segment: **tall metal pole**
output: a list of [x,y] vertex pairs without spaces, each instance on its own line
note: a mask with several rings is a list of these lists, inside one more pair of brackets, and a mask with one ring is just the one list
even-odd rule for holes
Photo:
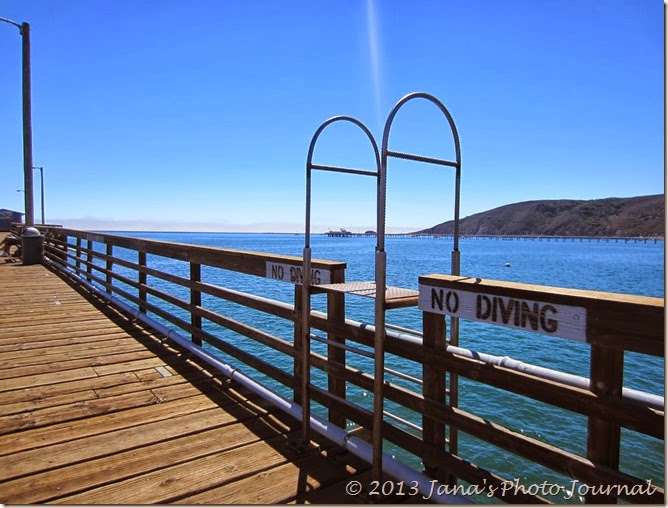
[[25,209],[25,223],[27,227],[32,227],[34,223],[33,177],[32,146],[31,100],[31,79],[30,56],[30,27],[29,23],[23,22],[20,27],[22,38],[22,69],[23,117],[23,135],[24,169]]
[[41,206],[42,220],[42,224],[46,224],[45,220],[45,216],[44,207],[45,209],[44,200],[44,174],[43,167],[40,168],[41,178]]
[[34,226],[33,184],[32,143],[31,108],[31,80],[30,57],[30,25],[26,22],[20,24],[9,19],[0,17],[0,21],[16,26],[19,30],[22,37],[22,85],[23,107],[23,133],[24,167],[25,221],[26,226]]

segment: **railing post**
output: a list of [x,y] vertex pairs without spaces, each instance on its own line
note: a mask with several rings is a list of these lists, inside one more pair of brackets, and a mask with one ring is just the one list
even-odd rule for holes
[[[434,448],[444,452],[446,440],[445,431],[445,425],[423,415],[422,423],[423,431],[423,459],[425,474],[441,482],[445,482],[445,472],[439,466],[440,458]],[[446,325],[445,316],[435,313],[423,312],[423,345],[426,359],[430,356],[430,351],[446,348]],[[423,395],[425,399],[442,404],[446,404],[446,375],[444,370],[425,364],[423,366]]]
[[58,233],[57,229],[48,228],[43,230],[44,248],[44,257],[65,265],[69,261],[67,256],[68,252],[68,235],[63,235]]
[[110,295],[112,292],[112,288],[113,280],[112,276],[113,266],[113,261],[110,259],[113,255],[113,244],[106,244],[106,257],[107,255],[106,264],[106,290]]
[[137,273],[139,287],[138,290],[138,297],[140,301],[139,308],[140,312],[146,314],[147,312],[147,308],[145,304],[147,301],[147,292],[143,288],[147,283],[147,276],[145,271],[141,270],[147,267],[147,256],[145,251],[138,251],[138,275]]
[[87,282],[90,283],[92,282],[91,273],[92,275],[92,257],[93,257],[92,253],[93,249],[92,240],[87,239],[86,260],[86,264]]
[[81,261],[80,261],[82,249],[82,240],[80,236],[76,236],[76,258],[77,258],[75,263],[76,271],[77,275],[79,275],[81,266]]
[[68,243],[68,239],[67,235],[62,235],[57,232],[53,231],[51,237],[53,240],[51,253],[54,258],[58,259],[62,262],[63,266],[69,262],[68,255],[69,248]]
[[[332,327],[341,326],[345,325],[345,295],[342,293],[335,293],[329,292],[327,298],[328,339],[339,344],[345,344],[345,338],[340,336],[332,331]],[[346,399],[346,381],[337,377],[332,375],[328,375],[328,387],[329,393],[342,399]],[[345,368],[346,363],[346,350],[340,347],[333,345],[328,345],[327,353],[328,355],[328,362],[335,362]],[[347,417],[329,408],[329,421],[342,428],[346,429],[346,418]],[[345,272],[342,270],[332,272],[332,283],[343,283],[345,278]]]
[[294,351],[295,353],[293,367],[294,380],[293,393],[294,401],[299,403],[301,400],[301,387],[302,365],[301,357],[302,347],[302,321],[301,317],[302,311],[302,293],[303,289],[301,285],[295,285],[294,288],[294,346]]
[[[191,306],[190,310],[192,327],[200,331],[202,327],[202,318],[194,312],[196,307],[201,307],[202,302],[201,297],[201,291],[191,288],[190,293],[190,302]],[[190,281],[193,283],[197,283],[201,281],[201,264],[192,262],[190,264]],[[192,341],[198,345],[202,345],[201,338],[193,332],[191,336]]]
[[[458,378],[458,374],[452,372],[448,372],[447,396],[449,406],[454,408],[458,407],[458,395],[459,389]],[[458,451],[458,430],[454,425],[448,425],[447,449],[450,454],[457,455]],[[450,317],[451,326],[448,344],[454,347],[459,347],[459,318]],[[452,484],[456,483],[456,478],[450,477],[448,481]]]
[[[615,349],[600,345],[592,344],[591,349],[590,374],[590,390],[599,396],[617,399],[621,399],[623,383],[624,353],[622,349]],[[588,423],[587,458],[597,466],[605,466],[615,470],[619,469],[620,443],[620,426],[602,419],[590,417]],[[608,495],[593,495],[589,494],[585,496],[585,503],[596,503],[615,504],[617,497]]]

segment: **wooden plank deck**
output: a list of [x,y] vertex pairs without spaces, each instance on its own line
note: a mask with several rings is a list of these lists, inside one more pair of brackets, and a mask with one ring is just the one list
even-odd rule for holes
[[296,445],[299,436],[298,423],[237,385],[229,384],[185,353],[163,343],[149,331],[75,288],[41,265],[23,266],[18,263],[0,265],[0,504],[144,504],[148,503],[227,504],[310,502],[345,503],[366,501],[345,494],[345,486],[352,478],[369,485],[369,465],[315,435],[319,448],[301,453]]

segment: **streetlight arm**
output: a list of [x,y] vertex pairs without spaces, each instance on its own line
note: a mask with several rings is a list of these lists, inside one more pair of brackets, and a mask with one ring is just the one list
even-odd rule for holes
[[18,23],[13,21],[6,18],[0,17],[0,21],[8,23],[13,25],[17,27],[22,34],[22,25]]

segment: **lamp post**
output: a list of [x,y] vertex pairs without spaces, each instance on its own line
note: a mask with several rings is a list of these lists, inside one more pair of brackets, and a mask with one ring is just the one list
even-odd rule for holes
[[33,167],[33,169],[39,169],[40,171],[41,193],[41,221],[42,225],[45,225],[44,200],[44,168],[40,166],[41,167]]
[[25,207],[25,223],[26,227],[32,227],[34,223],[33,185],[32,138],[31,111],[31,79],[30,56],[30,25],[26,22],[20,24],[11,20],[0,17],[0,21],[8,23],[17,27],[22,37],[22,86],[23,108],[23,137],[24,171]]
[[[17,189],[16,192],[19,193],[24,193],[25,195],[25,191],[22,189]],[[20,215],[25,216],[25,211]]]
[[24,166],[25,214],[25,227],[22,234],[22,265],[29,265],[41,263],[43,259],[43,238],[38,230],[34,227],[33,178],[32,144],[31,105],[31,77],[30,54],[30,26],[26,21],[20,24],[5,18],[0,18],[1,21],[17,26],[22,37],[22,88],[23,110],[23,144]]

